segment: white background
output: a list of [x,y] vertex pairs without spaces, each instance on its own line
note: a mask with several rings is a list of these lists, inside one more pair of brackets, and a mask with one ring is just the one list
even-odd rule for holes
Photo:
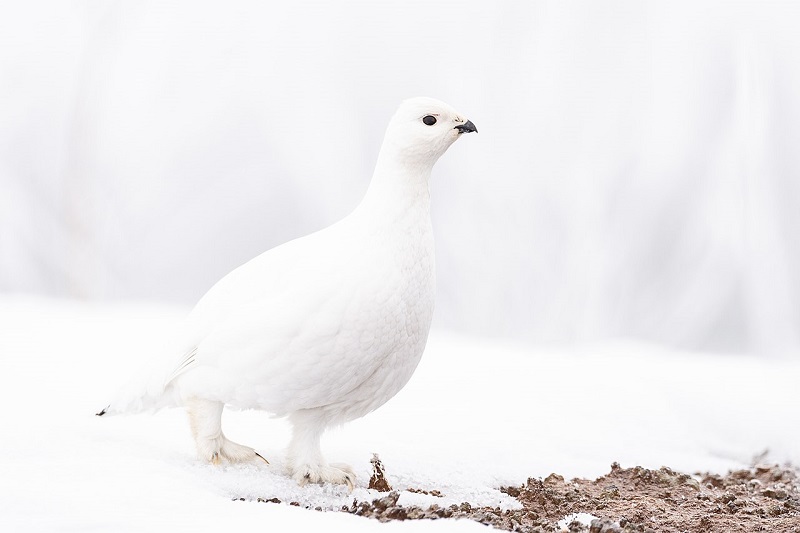
[[439,275],[438,325],[458,331],[544,342],[630,337],[686,348],[796,355],[800,336],[800,149],[800,37],[800,8],[796,3],[486,2],[460,0],[456,2],[217,2],[99,2],[5,3],[0,18],[0,290],[104,300],[152,300],[192,304],[223,274],[264,250],[327,225],[350,212],[365,191],[388,118],[402,99],[420,94],[444,99],[474,121],[481,133],[460,140],[436,167],[432,186]]

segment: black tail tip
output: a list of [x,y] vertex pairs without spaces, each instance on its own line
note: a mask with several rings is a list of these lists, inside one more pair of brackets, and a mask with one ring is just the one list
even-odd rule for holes
[[96,416],[101,416],[105,415],[110,407],[110,405],[102,409],[100,412],[96,413]]

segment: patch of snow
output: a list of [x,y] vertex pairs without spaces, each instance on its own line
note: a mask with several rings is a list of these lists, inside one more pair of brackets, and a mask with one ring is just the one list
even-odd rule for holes
[[565,516],[564,518],[557,522],[557,526],[563,531],[569,531],[569,525],[576,521],[585,526],[590,527],[592,521],[600,518],[587,513],[575,513]]
[[[257,411],[226,411],[222,422],[227,436],[240,443],[255,446],[271,465],[215,467],[197,462],[184,413],[176,408],[151,415],[105,418],[94,417],[113,392],[180,320],[187,309],[147,305],[94,305],[41,299],[0,297],[0,428],[0,531],[106,530],[133,531],[164,528],[262,530],[265,526],[298,529],[432,531],[485,531],[485,527],[473,522],[444,520],[382,524],[345,513],[308,511],[304,507],[332,510],[381,496],[367,488],[373,451],[381,456],[389,483],[401,493],[401,505],[468,503],[509,508],[519,504],[497,489],[556,471],[567,479],[607,474],[611,462],[655,468],[665,465],[687,472],[740,468],[765,449],[771,450],[766,460],[800,460],[800,428],[794,387],[800,364],[757,358],[678,352],[630,342],[545,350],[433,332],[419,369],[406,388],[377,412],[329,433],[322,443],[328,459],[353,464],[359,479],[351,495],[342,487],[312,485],[300,489],[283,471],[283,448],[289,440],[288,423]],[[442,492],[442,498],[406,491],[410,489]],[[282,500],[280,505],[256,502],[258,498]]]

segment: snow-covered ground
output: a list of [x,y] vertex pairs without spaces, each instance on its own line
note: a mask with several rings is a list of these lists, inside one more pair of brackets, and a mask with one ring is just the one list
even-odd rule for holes
[[297,487],[282,471],[282,449],[288,438],[286,422],[255,411],[225,413],[223,424],[228,437],[256,447],[272,466],[214,467],[196,461],[184,416],[178,409],[131,417],[97,418],[94,414],[181,318],[187,309],[142,304],[113,306],[4,296],[0,301],[0,531],[99,531],[212,530],[297,530],[478,531],[486,528],[473,522],[444,520],[384,524],[343,513],[321,513],[301,508],[248,501],[261,497],[332,509],[378,496],[367,488],[372,452],[380,454],[394,488],[439,489],[444,499],[403,492],[401,503],[448,505],[453,502],[514,506],[496,487],[555,472],[568,477],[605,474],[611,462],[652,467],[667,465],[684,471],[719,470],[740,466],[768,448],[771,459],[800,461],[800,416],[796,405],[800,364],[753,357],[676,352],[628,341],[576,347],[533,348],[433,332],[424,359],[410,383],[397,397],[375,413],[330,433],[322,444],[329,460],[352,463],[360,477],[354,493],[332,486]]

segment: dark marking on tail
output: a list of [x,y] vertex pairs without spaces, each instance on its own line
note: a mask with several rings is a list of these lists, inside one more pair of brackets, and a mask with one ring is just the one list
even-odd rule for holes
[[110,407],[110,405],[102,409],[100,412],[96,413],[96,416],[101,416],[105,415]]

